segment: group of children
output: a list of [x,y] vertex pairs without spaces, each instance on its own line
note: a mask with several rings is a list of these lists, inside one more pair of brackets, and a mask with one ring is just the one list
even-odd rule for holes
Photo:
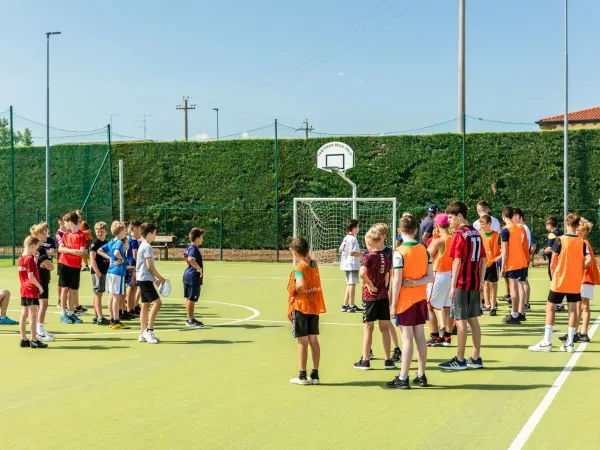
[[[62,309],[60,322],[66,324],[82,323],[81,315],[88,310],[79,304],[79,291],[82,271],[88,266],[88,246],[91,266],[91,278],[94,296],[94,313],[93,324],[118,330],[131,328],[122,322],[139,318],[141,330],[138,341],[155,344],[160,341],[154,332],[154,324],[162,304],[159,293],[170,294],[170,283],[156,270],[151,243],[156,239],[157,227],[151,223],[130,222],[128,228],[123,222],[113,221],[110,231],[114,238],[107,240],[108,227],[105,222],[99,222],[94,225],[95,238],[82,231],[83,211],[68,212],[57,219],[59,227],[54,240],[50,236],[50,226],[44,222],[31,227],[30,234],[24,241],[24,250],[18,264],[22,311],[20,323],[21,347],[46,348],[46,343],[55,341],[54,335],[45,329],[45,318],[48,307],[51,272],[55,270],[52,257],[58,252],[57,270],[58,276],[58,307]],[[186,266],[183,276],[183,283],[186,300],[187,327],[201,328],[205,325],[194,317],[194,305],[199,299],[203,276],[203,261],[199,248],[203,241],[204,229],[194,228],[189,233],[190,242],[184,254]],[[0,291],[1,324],[17,324],[5,316],[10,294],[6,291]],[[108,319],[104,317],[102,301],[104,292],[109,293],[108,308]],[[30,324],[31,341],[27,338],[26,330],[27,320]]]
[[[353,365],[358,370],[370,370],[373,353],[371,349],[374,324],[378,321],[383,341],[384,369],[396,369],[396,362],[401,362],[400,374],[386,385],[391,388],[410,389],[409,370],[416,345],[418,364],[417,375],[412,381],[413,385],[427,387],[426,371],[427,347],[450,346],[453,333],[457,335],[457,355],[450,360],[438,365],[445,370],[479,369],[484,367],[481,357],[481,330],[478,318],[484,311],[497,316],[497,293],[500,276],[505,278],[510,312],[502,321],[504,325],[517,325],[526,320],[526,313],[530,311],[528,271],[535,249],[530,231],[525,224],[523,211],[516,207],[505,207],[502,212],[503,227],[491,214],[485,201],[478,204],[479,219],[471,226],[467,221],[467,206],[462,202],[454,202],[442,214],[436,208],[430,208],[433,230],[426,242],[419,242],[417,218],[404,212],[399,224],[396,250],[384,246],[388,230],[386,224],[374,224],[365,235],[366,252],[362,253],[357,238],[360,223],[354,219],[348,221],[348,233],[340,247],[340,267],[345,273],[347,285],[342,312],[362,311],[364,327],[361,359]],[[589,342],[588,332],[590,317],[589,301],[593,298],[594,286],[600,284],[600,276],[591,245],[586,239],[592,227],[592,223],[572,213],[565,219],[566,235],[559,232],[555,217],[547,218],[548,242],[542,253],[548,255],[551,286],[546,307],[546,323],[544,339],[536,345],[529,347],[530,351],[551,351],[555,314],[566,297],[569,311],[569,325],[567,334],[561,337],[561,351],[573,352],[575,342]],[[294,384],[318,384],[320,355],[319,335],[319,315],[326,311],[317,262],[311,259],[309,245],[303,237],[296,237],[290,247],[296,264],[288,281],[288,317],[292,322],[293,336],[298,339],[300,373],[290,381]],[[354,304],[355,285],[361,280],[363,288],[363,309]],[[465,358],[468,330],[472,336],[473,355]],[[313,369],[309,377],[306,372],[309,346],[312,352]],[[402,332],[402,351],[398,344],[398,337],[391,320]],[[429,321],[430,337],[426,340],[424,326]],[[581,333],[576,332],[581,321]],[[392,341],[396,348],[391,352]]]

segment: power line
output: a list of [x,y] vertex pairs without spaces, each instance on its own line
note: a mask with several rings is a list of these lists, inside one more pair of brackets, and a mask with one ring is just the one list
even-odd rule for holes
[[[90,132],[103,130],[106,129],[106,126],[97,129],[89,130],[71,130],[59,128],[51,126],[49,128],[54,130],[73,133],[86,133]],[[13,112],[14,116],[19,118],[30,122],[41,126],[46,127],[45,123],[38,122]]]

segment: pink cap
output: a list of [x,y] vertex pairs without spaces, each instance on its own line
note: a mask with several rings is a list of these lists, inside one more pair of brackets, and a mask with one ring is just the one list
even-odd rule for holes
[[435,217],[435,221],[437,225],[442,226],[444,227],[449,226],[449,222],[447,214],[441,213],[443,214],[439,214]]

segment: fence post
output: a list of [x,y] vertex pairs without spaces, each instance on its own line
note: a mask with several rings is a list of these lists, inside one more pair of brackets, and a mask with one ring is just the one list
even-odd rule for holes
[[462,201],[465,202],[466,192],[466,115],[463,113],[460,119],[462,123],[462,182]]
[[280,247],[279,242],[279,193],[278,195],[279,187],[279,166],[278,143],[278,122],[275,118],[274,126],[275,130],[274,153],[275,177],[275,240],[276,258],[276,262],[280,262],[279,247]]
[[13,121],[13,108],[14,107],[10,106],[10,172],[11,206],[11,224],[12,246],[12,264],[14,267],[16,258],[16,229],[15,206],[15,190],[14,167],[14,144]]
[[223,213],[221,212],[220,216],[219,235],[219,239],[220,257],[220,261],[223,261],[223,232],[224,234],[223,225]]
[[167,210],[166,208],[163,210],[164,214],[164,232],[166,236],[168,233],[168,221]]
[[111,133],[111,127],[109,123],[107,127],[108,142],[109,162],[108,161],[109,167],[109,184],[110,206],[110,217],[111,223],[114,218],[114,214],[113,210],[114,206],[113,191],[112,160],[112,156]]

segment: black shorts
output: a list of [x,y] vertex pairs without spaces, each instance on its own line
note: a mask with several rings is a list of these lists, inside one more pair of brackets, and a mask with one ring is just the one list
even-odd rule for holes
[[558,293],[550,290],[548,298],[548,302],[555,304],[559,304],[563,303],[564,298],[567,297],[567,303],[576,303],[581,301],[581,293]]
[[188,284],[184,283],[184,298],[185,298],[193,302],[197,302],[199,299],[201,292],[201,288],[200,284]]
[[57,275],[59,278],[60,280],[60,275],[62,271],[63,264],[59,263],[57,263]]
[[43,291],[40,295],[41,300],[42,299],[46,299],[46,301],[49,297],[49,285],[51,277],[51,275],[50,271],[46,270],[40,270],[39,272],[40,280],[40,284],[43,289]]
[[486,270],[484,280],[489,282],[492,283],[496,283],[499,281],[498,272],[498,267],[497,263],[494,262],[491,266],[487,267]]
[[363,323],[379,321],[384,320],[391,320],[390,311],[390,304],[388,299],[380,299],[382,300],[370,301],[363,301]]
[[319,316],[311,314],[305,314],[299,311],[292,311],[292,337],[297,338],[304,337],[312,335],[319,335]]
[[149,303],[161,299],[157,292],[153,282],[149,281],[137,281],[136,284],[139,288],[141,293],[141,303]]
[[80,285],[80,278],[81,268],[74,268],[64,265],[62,266],[59,278],[59,286],[63,288],[68,288],[74,290],[78,290]]
[[505,273],[505,277],[511,279],[516,279],[520,281],[525,281],[527,274],[526,269],[517,269],[519,270],[507,271]]
[[26,298],[22,297],[21,300],[21,306],[25,306],[23,307],[30,306],[39,306],[39,299],[37,298]]

